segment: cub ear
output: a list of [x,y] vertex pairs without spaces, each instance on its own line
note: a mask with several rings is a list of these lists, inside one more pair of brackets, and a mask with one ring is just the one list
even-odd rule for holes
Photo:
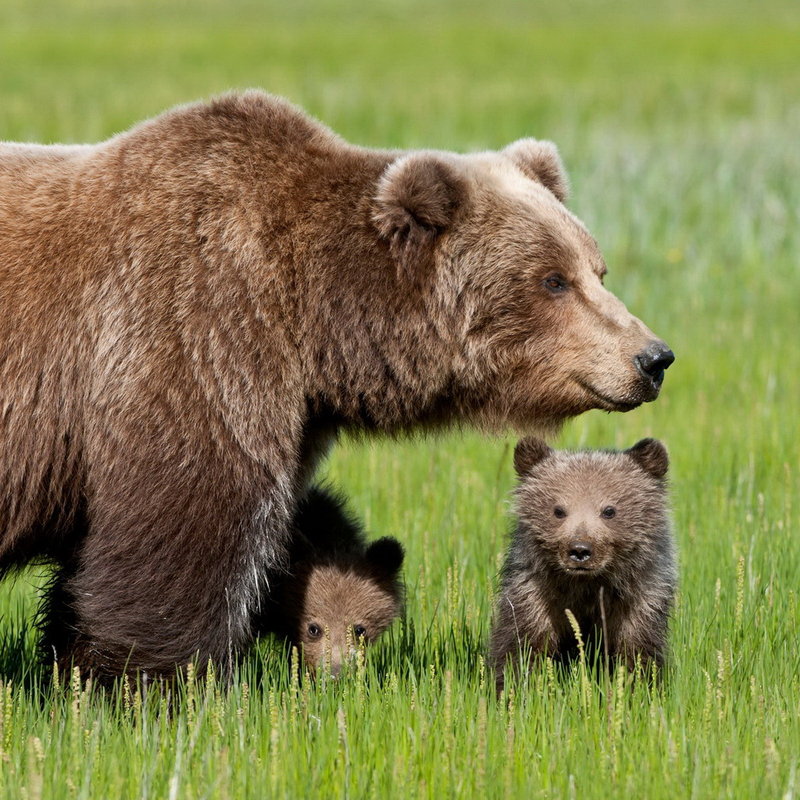
[[669,457],[665,446],[658,440],[651,438],[646,438],[641,440],[624,452],[629,456],[646,472],[657,479],[662,479],[667,473],[669,466]]
[[364,558],[370,569],[379,580],[393,580],[399,572],[404,560],[404,551],[402,546],[396,539],[389,537],[384,537],[371,543],[365,552]]
[[528,437],[519,441],[515,449],[514,456],[514,467],[516,472],[519,477],[523,477],[528,474],[535,465],[552,454],[553,450],[542,440],[534,437]]
[[542,184],[554,194],[557,199],[563,203],[567,199],[569,192],[568,179],[556,145],[549,141],[526,138],[517,141],[509,145],[501,151],[527,177]]
[[437,154],[421,152],[403,156],[387,167],[378,184],[373,219],[381,236],[389,240],[392,256],[398,266],[398,271],[414,272],[420,263],[429,263],[432,258],[434,244],[438,235],[449,227],[466,196],[466,183],[454,164]]

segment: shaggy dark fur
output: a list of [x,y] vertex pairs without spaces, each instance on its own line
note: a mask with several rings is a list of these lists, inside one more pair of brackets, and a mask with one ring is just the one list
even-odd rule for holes
[[553,451],[539,439],[522,440],[515,451],[515,465],[520,481],[516,494],[518,522],[502,574],[502,582],[491,638],[491,661],[496,671],[498,691],[504,686],[504,670],[518,664],[520,658],[542,653],[564,660],[577,654],[577,641],[565,610],[573,612],[587,648],[601,644],[610,657],[623,659],[631,669],[639,658],[645,667],[651,660],[660,666],[664,659],[668,622],[676,585],[674,544],[670,529],[666,480],[669,456],[660,442],[646,438],[624,452],[605,451],[569,453]]
[[288,573],[276,575],[270,581],[270,601],[254,623],[256,633],[274,632],[285,637],[299,649],[311,672],[323,664],[336,675],[363,638],[366,645],[374,642],[401,613],[404,595],[400,572],[404,556],[402,545],[394,538],[384,537],[367,545],[360,523],[346,510],[344,499],[316,486],[300,503],[295,518]]
[[606,269],[593,238],[562,203],[565,178],[554,146],[528,139],[498,153],[390,152],[353,147],[292,105],[256,91],[172,110],[102,144],[81,146],[0,145],[0,572],[41,555],[62,563],[48,644],[61,664],[112,676],[128,668],[168,674],[194,657],[227,663],[251,638],[251,616],[266,597],[265,575],[286,561],[290,521],[316,466],[341,430],[395,433],[465,421],[490,428],[553,426],[592,407],[623,411],[656,397],[671,354],[600,282]]

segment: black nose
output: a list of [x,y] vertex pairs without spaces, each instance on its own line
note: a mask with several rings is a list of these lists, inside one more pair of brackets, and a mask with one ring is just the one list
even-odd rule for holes
[[663,381],[664,375],[664,371],[674,362],[675,358],[674,354],[663,341],[653,341],[635,359],[638,367],[640,371],[651,379],[656,385],[660,385]]
[[579,563],[583,563],[589,560],[592,554],[592,549],[586,542],[574,542],[570,544],[569,551],[569,556],[572,561]]

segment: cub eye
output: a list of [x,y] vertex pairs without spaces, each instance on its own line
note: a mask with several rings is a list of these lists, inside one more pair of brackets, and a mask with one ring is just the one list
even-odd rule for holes
[[560,506],[556,506],[553,513],[555,517],[561,519],[566,517],[567,515],[566,511]]
[[606,506],[601,512],[601,516],[608,519],[613,518],[616,514],[616,509],[612,506]]
[[564,292],[568,287],[566,279],[562,276],[558,274],[553,274],[545,278],[543,282],[545,287],[552,293],[556,294]]
[[366,632],[367,634],[366,628],[362,625],[355,625],[353,629],[354,634],[357,639],[359,638],[366,637]]
[[307,631],[310,637],[315,638],[315,639],[321,637],[322,631],[319,625],[315,623],[310,623],[307,628]]

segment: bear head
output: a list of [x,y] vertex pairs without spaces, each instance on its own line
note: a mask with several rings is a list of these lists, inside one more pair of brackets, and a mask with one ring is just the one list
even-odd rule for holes
[[675,358],[670,350],[603,285],[607,269],[593,236],[565,206],[567,179],[556,148],[551,142],[523,138],[498,153],[463,155],[419,150],[399,157],[384,170],[374,202],[373,220],[388,245],[397,270],[411,286],[429,281],[433,323],[454,354],[453,394],[462,415],[483,426],[495,429],[509,423],[521,429],[555,429],[563,420],[593,408],[624,412],[657,397],[667,368]]
[[353,657],[361,644],[372,644],[401,613],[403,604],[403,587],[399,576],[404,556],[402,546],[393,538],[385,537],[370,544],[360,556],[334,559],[320,563],[297,564],[296,574],[297,618],[293,640],[300,648],[304,662],[311,673],[323,667],[335,676]]
[[585,451],[573,453],[552,450],[541,440],[530,438],[521,440],[515,451],[514,464],[520,482],[515,496],[519,524],[517,540],[531,560],[555,575],[580,580],[603,576],[612,583],[630,583],[630,576],[654,561],[661,549],[670,547],[666,482],[668,455],[663,443],[653,439],[644,439],[626,451]]

